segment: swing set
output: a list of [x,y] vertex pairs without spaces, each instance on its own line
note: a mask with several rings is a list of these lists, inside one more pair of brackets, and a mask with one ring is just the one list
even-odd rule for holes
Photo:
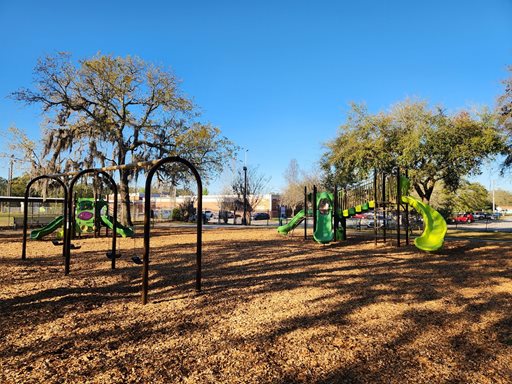
[[[151,223],[151,185],[154,175],[163,165],[171,163],[178,163],[183,165],[191,171],[196,181],[198,194],[198,212],[202,212],[202,181],[196,167],[186,160],[177,156],[172,156],[161,159],[124,165],[82,170],[83,171],[59,174],[41,175],[30,180],[26,187],[24,197],[23,235],[21,259],[26,261],[27,257],[28,204],[30,191],[33,184],[41,180],[48,180],[58,183],[63,191],[63,231],[62,235],[63,241],[53,241],[54,245],[62,246],[62,253],[64,260],[64,275],[70,274],[71,250],[81,248],[71,242],[76,224],[75,209],[75,202],[72,198],[75,186],[78,180],[86,175],[92,174],[96,178],[100,177],[105,179],[109,184],[114,195],[112,221],[112,238],[111,249],[105,254],[111,262],[111,269],[116,269],[116,260],[119,256],[116,248],[118,208],[118,189],[114,179],[106,172],[122,169],[150,168],[146,177],[145,190],[144,221],[144,250],[142,258],[134,254],[131,259],[136,264],[142,265],[142,304],[148,303],[149,279],[150,253]],[[201,291],[202,238],[202,224],[201,215],[197,215],[196,262],[196,281],[195,288],[197,292]],[[73,176],[68,184],[62,179]]]

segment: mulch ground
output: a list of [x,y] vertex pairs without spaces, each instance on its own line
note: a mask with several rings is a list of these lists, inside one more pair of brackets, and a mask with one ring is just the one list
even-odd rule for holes
[[151,239],[151,255],[149,305],[141,305],[141,267],[130,262],[132,254],[142,254],[142,239],[120,239],[122,254],[114,271],[105,255],[111,241],[107,239],[77,240],[82,248],[72,251],[71,273],[64,277],[61,250],[47,241],[30,241],[26,261],[20,261],[21,237],[0,237],[0,383],[512,383],[512,252],[509,243],[449,240],[442,251],[434,254],[423,253],[411,246],[395,247],[356,239],[343,243],[323,245],[296,237],[281,237],[273,228],[205,230],[203,236],[203,288],[201,293],[195,293],[195,232],[190,228],[155,231]]

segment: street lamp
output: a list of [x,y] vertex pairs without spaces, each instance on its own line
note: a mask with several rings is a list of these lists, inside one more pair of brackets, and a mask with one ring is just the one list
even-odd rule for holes
[[9,163],[8,183],[7,194],[7,196],[11,196],[12,190],[12,186],[13,168],[14,160],[14,155],[11,155]]
[[247,167],[244,165],[243,169],[244,173],[244,193],[243,212],[243,224],[246,225],[247,225],[247,215],[246,217],[247,211]]

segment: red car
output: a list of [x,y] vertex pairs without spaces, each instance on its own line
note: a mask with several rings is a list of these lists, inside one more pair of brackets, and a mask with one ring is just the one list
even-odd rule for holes
[[468,213],[464,214],[460,214],[456,216],[453,220],[454,222],[459,223],[471,223],[475,221],[474,217],[471,213]]

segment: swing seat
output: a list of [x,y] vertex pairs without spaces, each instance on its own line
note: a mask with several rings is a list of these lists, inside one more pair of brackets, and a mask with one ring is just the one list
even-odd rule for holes
[[[52,240],[52,244],[55,246],[60,246],[64,244],[64,242],[60,242],[57,240]],[[70,245],[70,249],[80,249],[81,247],[81,246],[71,243]]]
[[133,255],[131,259],[135,264],[142,265],[143,263],[143,261],[139,256],[135,255],[134,256]]
[[[112,251],[108,251],[107,250],[106,255],[108,259],[112,259]],[[122,256],[120,254],[116,252],[116,256],[115,257],[116,259]]]

